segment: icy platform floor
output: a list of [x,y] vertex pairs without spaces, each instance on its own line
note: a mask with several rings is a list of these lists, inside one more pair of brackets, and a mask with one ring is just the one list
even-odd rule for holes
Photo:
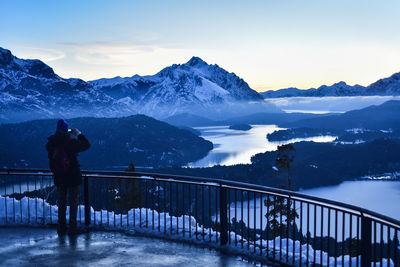
[[57,236],[55,228],[6,228],[0,228],[0,266],[109,266],[191,266],[255,266],[250,263],[241,260],[240,258],[226,255],[214,250],[152,238],[132,236],[115,232],[93,232],[79,235],[75,238],[66,236],[61,238]]

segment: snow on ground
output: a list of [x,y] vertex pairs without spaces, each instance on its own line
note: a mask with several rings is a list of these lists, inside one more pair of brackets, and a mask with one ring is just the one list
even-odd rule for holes
[[[116,214],[111,211],[95,211],[91,207],[91,213],[92,227],[96,229],[128,231],[142,233],[151,236],[167,237],[174,240],[187,241],[212,247],[219,248],[218,244],[220,237],[220,233],[208,228],[202,228],[193,217],[185,216],[176,217],[171,216],[167,213],[158,213],[157,211],[148,209],[132,209],[126,214]],[[7,197],[0,197],[0,226],[10,225],[40,225],[53,224],[57,223],[57,206],[52,206],[42,199],[25,197],[20,200]],[[251,255],[260,255],[260,243],[262,243],[262,254],[265,258],[268,254],[269,258],[286,259],[286,251],[288,251],[289,263],[292,263],[293,256],[297,265],[301,262],[305,265],[307,258],[307,253],[309,262],[314,262],[314,251],[311,245],[303,244],[301,246],[299,241],[294,242],[290,239],[282,239],[281,242],[279,236],[274,240],[256,240],[256,245],[252,240],[248,245],[248,241],[239,235],[236,235],[237,247],[233,241],[224,248],[233,254]],[[336,259],[338,265],[349,265],[350,261],[355,266],[357,262],[357,257],[350,258],[348,254],[343,257],[340,256],[336,258],[332,257],[329,258],[329,264],[334,264]],[[324,265],[328,265],[328,257],[327,252],[315,251],[315,263]],[[78,220],[82,221],[84,216],[84,206],[80,205],[78,213]],[[231,240],[235,241],[235,233],[231,232]],[[383,266],[388,266],[387,260],[383,259]],[[279,250],[280,244],[282,249],[282,255],[280,255]],[[389,266],[395,266],[391,260]],[[268,252],[265,248],[268,246],[270,248]],[[380,262],[375,264],[380,267]],[[272,249],[275,245],[275,251]],[[295,253],[293,254],[293,246]]]

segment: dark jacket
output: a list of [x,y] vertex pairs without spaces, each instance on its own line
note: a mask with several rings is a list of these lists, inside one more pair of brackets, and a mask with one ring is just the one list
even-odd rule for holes
[[68,156],[70,160],[70,165],[68,173],[65,175],[54,175],[54,184],[57,186],[63,186],[70,187],[80,185],[82,182],[82,177],[78,160],[78,153],[89,149],[90,144],[86,137],[82,134],[79,135],[77,139],[71,138],[69,134],[57,131],[55,134],[49,137],[46,146],[47,151],[51,151],[61,144],[65,144],[65,152]]

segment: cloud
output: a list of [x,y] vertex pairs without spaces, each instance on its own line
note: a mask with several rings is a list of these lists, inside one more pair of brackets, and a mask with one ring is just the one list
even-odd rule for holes
[[158,46],[150,45],[127,44],[117,43],[97,42],[92,43],[63,43],[64,46],[71,48],[74,55],[75,59],[81,62],[86,64],[101,65],[130,65],[134,61],[144,56],[154,54],[166,49]]
[[127,43],[99,42],[92,42],[84,43],[70,42],[68,43],[58,43],[59,49],[65,51],[67,55],[65,59],[54,64],[54,68],[61,77],[78,77],[85,80],[91,80],[100,78],[120,76],[131,76],[135,74],[144,75],[150,75],[159,72],[162,68],[177,63],[183,63],[189,60],[192,55],[199,55],[198,50],[174,48],[159,44],[139,44],[135,42]]
[[20,52],[18,55],[19,57],[29,59],[39,59],[47,63],[53,61],[62,59],[66,56],[65,52],[59,50],[46,48],[28,47],[21,47]]

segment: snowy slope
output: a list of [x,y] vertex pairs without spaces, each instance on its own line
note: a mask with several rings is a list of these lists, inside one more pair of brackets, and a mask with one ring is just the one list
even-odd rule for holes
[[96,90],[89,84],[79,79],[64,79],[60,77],[47,65],[39,60],[24,60],[13,56],[9,50],[0,48],[0,108],[2,111],[0,117],[0,121],[15,121],[59,116],[68,117],[73,117],[78,113],[82,116],[110,116],[114,114],[121,114],[131,111],[130,108],[100,91]]
[[151,76],[142,76],[136,75],[124,78],[118,77],[107,79],[94,80],[89,82],[94,88],[99,89],[114,97],[118,94],[120,98],[128,96],[137,100],[136,98],[158,101],[157,97],[161,94],[178,100],[178,98],[186,98],[195,101],[203,102],[238,101],[255,101],[263,99],[258,93],[250,88],[246,82],[233,73],[230,73],[216,65],[209,65],[201,59],[197,57],[193,57],[185,64],[176,64],[165,68],[155,75]]
[[[194,57],[185,64],[179,65],[175,64],[165,68],[155,75],[149,76],[142,76],[136,75],[125,78],[117,77],[110,79],[101,79],[89,82],[78,79],[64,79],[55,74],[52,68],[39,60],[24,60],[13,56],[9,50],[0,48],[0,107],[2,111],[0,115],[0,122],[11,122],[42,118],[95,116],[96,117],[114,117],[125,116],[140,113],[159,118],[164,118],[175,114],[187,112],[212,116],[216,113],[230,115],[234,112],[242,112],[247,109],[247,103],[251,102],[249,112],[255,109],[272,112],[279,112],[280,110],[271,104],[265,104],[261,95],[251,89],[245,81],[234,74],[230,73],[216,65],[209,65],[198,57]],[[254,101],[260,104],[254,106]]]
[[188,112],[201,114],[210,110],[215,110],[237,102],[257,101],[260,102],[263,98],[257,92],[251,89],[245,81],[234,74],[230,73],[216,65],[210,65],[198,57],[192,57],[186,64],[175,64],[165,68],[158,73],[152,76],[141,76],[137,75],[125,78],[117,77],[109,79],[101,79],[88,82],[95,88],[105,93],[110,96],[125,102],[127,101],[136,105],[138,112],[153,115],[161,110],[167,116],[179,113]]

